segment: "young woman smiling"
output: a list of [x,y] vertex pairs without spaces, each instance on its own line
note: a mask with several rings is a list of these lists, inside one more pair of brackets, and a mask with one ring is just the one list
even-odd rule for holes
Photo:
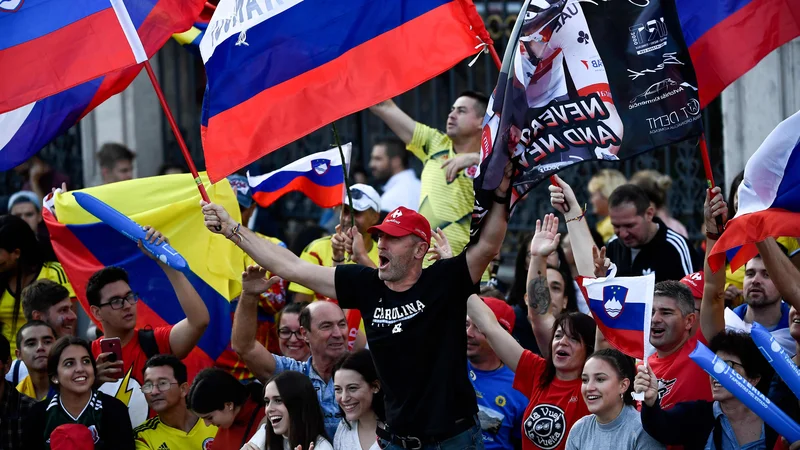
[[127,406],[117,399],[98,391],[93,390],[96,368],[90,345],[87,341],[76,337],[62,337],[51,349],[48,359],[48,372],[52,385],[57,392],[50,401],[46,400],[34,405],[25,423],[29,427],[24,434],[26,441],[25,448],[29,450],[49,449],[51,445],[50,437],[54,429],[65,424],[77,424],[87,427],[94,437],[94,450],[131,450],[135,448],[132,429]]
[[337,429],[333,444],[334,450],[380,450],[376,437],[376,428],[382,425],[385,416],[384,407],[384,400],[370,351],[365,349],[345,355],[334,368],[334,385],[336,398],[345,417]]
[[633,360],[615,349],[604,349],[593,353],[585,363],[582,375],[582,396],[591,414],[578,420],[570,431],[567,442],[567,450],[577,450],[587,448],[599,450],[639,450],[664,449],[662,445],[643,431],[640,418],[632,396],[635,373]]
[[314,386],[306,375],[293,371],[285,371],[272,378],[267,384],[264,390],[264,399],[266,407],[266,423],[241,450],[333,450],[326,432],[322,412]]

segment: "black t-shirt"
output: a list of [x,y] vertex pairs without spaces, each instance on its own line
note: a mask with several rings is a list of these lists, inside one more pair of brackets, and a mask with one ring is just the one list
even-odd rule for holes
[[472,282],[467,263],[465,251],[458,256],[437,262],[423,271],[417,283],[405,292],[392,292],[378,276],[378,270],[355,265],[341,265],[336,268],[335,282],[338,301],[342,308],[352,308],[361,310],[368,341],[386,399],[387,422],[391,431],[402,436],[423,436],[440,435],[454,431],[456,421],[470,417],[477,413],[476,396],[467,374],[466,341],[466,306],[469,295],[477,292],[477,286]]

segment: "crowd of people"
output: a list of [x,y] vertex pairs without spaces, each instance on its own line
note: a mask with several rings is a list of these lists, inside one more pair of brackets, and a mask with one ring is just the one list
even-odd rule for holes
[[[507,231],[512,165],[508,165],[477,240],[468,246],[473,199],[472,181],[479,159],[481,126],[488,99],[480,93],[466,92],[455,100],[444,133],[415,121],[389,100],[370,109],[399,137],[377,141],[368,164],[379,189],[364,183],[353,184],[337,212],[339,221],[332,234],[312,239],[296,254],[279,240],[248,229],[255,206],[244,176],[229,177],[240,207],[237,215],[217,204],[201,202],[205,226],[243,250],[241,293],[231,304],[232,330],[230,347],[212,367],[194,367],[189,358],[211,322],[205,303],[185,275],[154,259],[166,275],[185,318],[173,325],[151,327],[138,316],[137,274],[110,265],[92,275],[83,292],[98,332],[79,328],[77,296],[51,249],[42,218],[41,195],[69,181],[37,158],[19,169],[29,177],[28,189],[11,197],[6,216],[0,216],[0,373],[7,374],[0,386],[0,449],[243,449],[344,450],[411,449],[735,449],[800,448],[800,443],[790,443],[688,358],[699,341],[796,421],[800,418],[800,404],[747,334],[726,329],[726,307],[747,323],[758,323],[768,329],[800,365],[800,258],[795,237],[770,238],[757,244],[759,252],[741,271],[711,270],[705,257],[724,230],[717,225],[737,209],[735,194],[724,200],[720,187],[705,192],[703,243],[696,249],[685,228],[666,208],[670,178],[653,171],[638,172],[629,180],[617,170],[599,170],[588,184],[590,199],[580,199],[563,179],[548,187],[554,212],[540,219],[518,250],[513,283],[503,292],[490,278]],[[575,277],[604,277],[613,266],[620,278],[655,274],[649,341],[656,352],[643,364],[613,348],[599,330]],[[104,182],[131,179],[133,154],[122,146],[110,145],[99,156]],[[145,225],[147,242],[159,244],[169,237]],[[420,179],[408,165],[408,151],[423,162]],[[582,203],[589,200],[598,221],[590,227]]]

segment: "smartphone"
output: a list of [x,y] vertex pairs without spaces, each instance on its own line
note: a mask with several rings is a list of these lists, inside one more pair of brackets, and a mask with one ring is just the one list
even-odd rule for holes
[[[120,338],[105,338],[100,340],[101,353],[111,353],[107,360],[113,362],[118,361],[123,361],[123,358]],[[120,373],[120,378],[122,375]]]

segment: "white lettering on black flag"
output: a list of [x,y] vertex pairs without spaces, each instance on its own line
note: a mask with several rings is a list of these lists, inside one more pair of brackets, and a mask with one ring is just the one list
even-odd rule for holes
[[499,184],[510,157],[516,168],[512,179],[511,208],[534,186],[568,165],[589,160],[618,160],[702,134],[696,78],[678,20],[674,0],[530,0],[523,8],[506,52],[498,82],[487,109],[481,143],[481,165],[475,184],[475,203],[471,234],[476,239],[483,218],[493,200],[492,192]]

